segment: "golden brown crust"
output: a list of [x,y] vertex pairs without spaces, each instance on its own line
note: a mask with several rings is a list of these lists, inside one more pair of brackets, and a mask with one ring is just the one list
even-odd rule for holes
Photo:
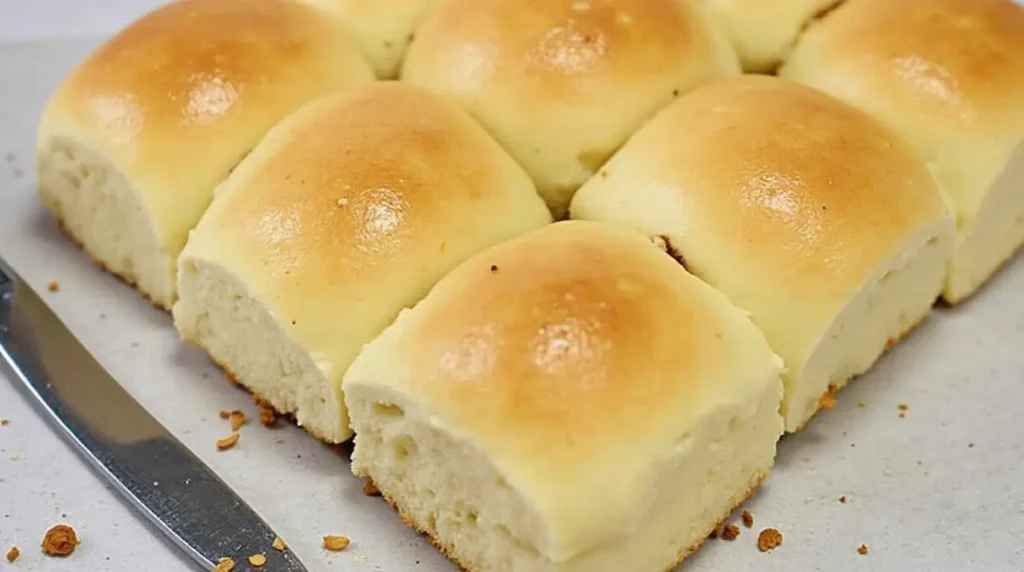
[[1013,2],[1005,0],[915,0],[911,2],[894,2],[890,0],[858,0],[844,3],[826,19],[811,27],[782,71],[786,75],[790,67],[803,81],[828,86],[828,91],[841,90],[854,100],[870,98],[889,109],[929,120],[977,136],[1003,132],[1024,120],[1024,107],[1020,103],[1024,87],[1024,11]]
[[[403,324],[395,352],[403,357],[403,371],[432,373],[401,378],[403,390],[438,408],[440,417],[479,438],[493,455],[536,463],[540,458],[571,473],[590,463],[606,462],[596,451],[633,446],[670,426],[689,423],[689,415],[718,398],[747,400],[750,392],[761,393],[776,359],[746,316],[717,292],[689,274],[640,234],[615,225],[580,221],[559,222],[484,251],[448,274],[415,309],[415,319]],[[508,426],[521,427],[514,439],[508,438]],[[743,365],[735,362],[736,351],[745,356]],[[364,354],[369,365],[379,354]],[[560,435],[572,435],[571,445],[564,442]],[[624,473],[630,461],[620,457]]]
[[67,76],[49,99],[39,124],[38,151],[42,173],[55,150],[70,146],[84,148],[124,176],[150,215],[159,247],[174,258],[210,200],[215,187],[274,124],[303,103],[335,90],[374,80],[372,70],[338,25],[309,7],[287,0],[183,0],[168,3],[130,24],[97,48]]
[[[817,90],[779,78],[752,75],[713,81],[679,98],[639,131],[601,171],[607,175],[593,178],[577,194],[572,205],[572,218],[620,222],[649,235],[668,235],[690,270],[731,297],[733,302],[750,311],[784,359],[796,360],[818,337],[872,273],[920,232],[948,222],[947,207],[931,173],[911,146],[875,118]],[[751,289],[750,276],[757,276],[758,288]]]

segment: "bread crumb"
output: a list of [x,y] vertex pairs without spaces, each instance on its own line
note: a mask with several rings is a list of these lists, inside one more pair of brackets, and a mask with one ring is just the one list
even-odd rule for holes
[[234,433],[228,437],[218,440],[216,443],[218,450],[226,450],[234,447],[240,438],[240,434]]
[[261,403],[259,411],[259,420],[261,424],[267,427],[270,427],[275,425],[277,421],[277,414],[273,407],[262,404]]
[[230,413],[230,424],[232,431],[238,431],[241,427],[247,423],[247,419],[245,415],[241,410],[235,410]]
[[0,419],[0,426],[6,426],[10,424],[10,421],[7,419]]
[[783,536],[776,528],[764,528],[759,534],[757,540],[758,549],[762,552],[766,552],[774,549],[781,545],[783,541]]
[[235,565],[234,559],[223,557],[218,560],[218,564],[214,567],[213,572],[230,572],[234,569]]
[[222,419],[228,419],[230,416],[231,414],[232,413],[226,410],[221,410],[219,413],[219,417]]
[[346,549],[350,544],[350,539],[344,536],[328,535],[323,536],[323,547],[330,551],[341,551]]
[[499,272],[498,271],[499,269],[497,265],[492,264],[490,267],[490,271],[493,273]]
[[737,526],[733,525],[727,525],[723,526],[718,536],[723,540],[728,541],[734,541],[740,534],[740,530]]
[[367,496],[381,496],[382,494],[375,484],[372,480],[367,480],[363,488],[363,494]]
[[835,386],[830,384],[828,387],[827,392],[820,397],[819,402],[820,406],[824,409],[830,409],[834,407],[838,402],[835,396],[835,392],[836,390]]
[[903,403],[899,403],[897,407],[899,412],[898,416],[900,417],[898,418],[905,418],[906,414],[906,412],[909,408],[907,404]]
[[48,285],[48,290],[53,293],[59,292],[60,288],[60,287],[59,283],[55,281],[51,281]]
[[71,526],[60,524],[52,527],[46,532],[41,544],[43,550],[47,555],[64,557],[73,553],[75,549],[81,542],[77,537],[75,530]]
[[9,563],[17,560],[20,555],[20,550],[17,546],[13,546],[6,554],[6,558]]
[[862,555],[866,555],[868,552],[868,547],[863,544],[859,546],[857,550],[858,554]]
[[845,496],[840,496],[838,499],[840,503],[844,503],[844,505],[847,501],[847,497],[844,495]]
[[278,551],[283,551],[287,548],[284,542],[280,537],[276,537],[273,542],[272,545],[273,548]]
[[742,521],[744,526],[748,529],[752,527],[754,523],[754,519],[752,514],[748,511],[744,510],[741,515]]
[[863,401],[859,401],[858,404],[858,406],[862,408],[866,408],[868,406],[867,402]]
[[253,566],[258,568],[263,566],[267,563],[267,558],[262,554],[253,554],[248,557],[248,562]]

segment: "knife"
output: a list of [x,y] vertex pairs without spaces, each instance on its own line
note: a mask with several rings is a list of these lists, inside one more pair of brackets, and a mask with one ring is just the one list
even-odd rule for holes
[[236,571],[244,570],[249,556],[262,553],[267,559],[262,569],[277,572],[303,572],[307,570],[291,551],[277,551],[271,546],[277,535],[232,489],[134,400],[92,356],[45,303],[1,258],[0,263],[0,366],[4,366],[12,381],[37,403],[61,435],[148,520],[205,570],[212,570],[222,557],[233,558]]

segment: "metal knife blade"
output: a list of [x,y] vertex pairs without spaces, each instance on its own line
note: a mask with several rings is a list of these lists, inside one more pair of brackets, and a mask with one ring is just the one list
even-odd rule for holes
[[90,464],[157,528],[201,566],[210,571],[223,556],[235,559],[239,571],[249,555],[260,553],[268,558],[264,570],[302,572],[307,570],[291,551],[280,552],[271,548],[276,534],[232,489],[134,400],[91,355],[43,300],[0,258],[0,359],[10,376],[42,409],[56,428]]

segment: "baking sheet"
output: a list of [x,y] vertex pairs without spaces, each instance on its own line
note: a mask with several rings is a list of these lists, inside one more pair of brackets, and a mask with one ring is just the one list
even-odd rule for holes
[[[884,358],[871,372],[838,394],[839,405],[819,415],[802,433],[782,440],[776,469],[747,507],[756,521],[734,541],[711,540],[679,569],[686,571],[1017,571],[1024,569],[1024,411],[1024,256],[1019,256],[977,298],[957,310],[939,309],[915,334]],[[94,268],[53,226],[36,202],[31,175],[31,153],[36,121],[47,94],[69,68],[95,44],[92,40],[22,43],[0,48],[0,195],[0,253],[41,293],[86,345],[141,403],[207,462],[272,524],[312,570],[418,572],[455,570],[427,542],[404,527],[381,499],[364,497],[344,458],[290,426],[271,431],[251,422],[234,451],[216,452],[214,442],[230,433],[217,411],[238,408],[256,416],[248,394],[234,388],[196,351],[179,343],[168,316],[151,308],[126,286]],[[188,570],[188,565],[159,541],[103,487],[39,421],[10,384],[0,382],[0,417],[13,419],[0,433],[0,549],[18,543],[26,554],[18,564],[28,570]],[[59,562],[35,555],[42,531],[25,523],[54,523],[69,506],[79,510],[66,518],[88,532],[81,551]],[[784,544],[770,554],[756,551],[756,531],[771,526],[783,532]],[[354,540],[348,552],[333,554],[319,548],[323,534],[343,534]],[[58,293],[45,292],[51,280],[61,285]],[[898,404],[909,406],[901,419]]]

